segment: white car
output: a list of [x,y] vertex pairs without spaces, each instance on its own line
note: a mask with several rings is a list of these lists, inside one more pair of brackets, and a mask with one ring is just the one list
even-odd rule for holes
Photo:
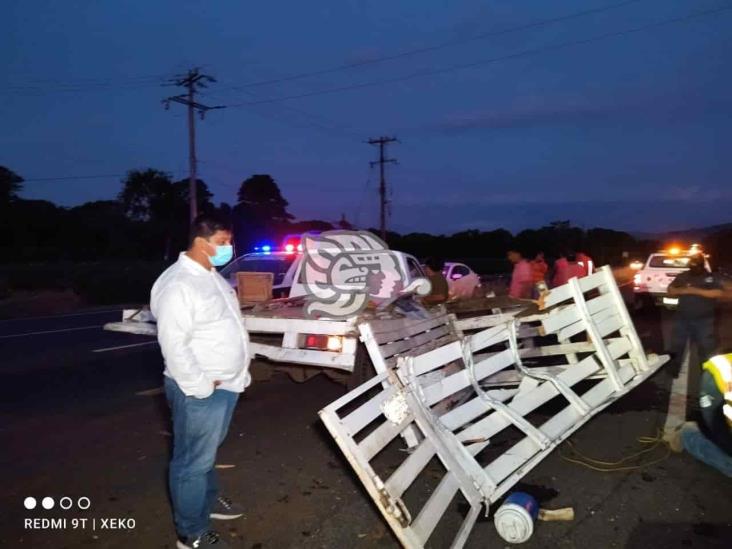
[[443,274],[447,280],[448,284],[450,298],[461,298],[472,297],[476,289],[481,285],[479,276],[469,267],[462,263],[450,262],[446,262],[443,270]]
[[[678,304],[678,298],[667,296],[669,284],[680,274],[688,269],[688,264],[691,257],[702,252],[698,247],[693,246],[687,250],[681,250],[677,248],[657,252],[650,255],[641,269],[634,275],[633,282],[634,295],[638,298],[646,298],[653,301],[657,305],[661,305],[672,308]],[[706,269],[711,270],[708,262],[705,257]]]

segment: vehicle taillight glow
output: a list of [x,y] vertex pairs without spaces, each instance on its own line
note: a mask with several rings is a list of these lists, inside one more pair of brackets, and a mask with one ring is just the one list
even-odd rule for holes
[[636,273],[633,278],[633,281],[636,286],[640,285],[641,283],[641,275],[640,273]]
[[341,352],[343,345],[343,340],[342,336],[331,336],[320,334],[308,334],[305,336],[304,347],[306,348],[331,351],[332,352]]

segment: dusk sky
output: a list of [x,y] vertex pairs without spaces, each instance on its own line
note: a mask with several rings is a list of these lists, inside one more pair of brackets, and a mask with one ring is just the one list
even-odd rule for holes
[[0,25],[1,96],[0,162],[28,180],[21,196],[51,200],[66,206],[115,197],[127,169],[154,167],[185,178],[188,170],[185,107],[175,104],[165,111],[160,100],[184,90],[163,84],[194,65],[219,79],[200,98],[200,102],[230,107],[209,113],[198,125],[199,173],[220,201],[234,202],[239,183],[253,173],[269,173],[276,179],[296,218],[337,220],[342,213],[360,226],[374,226],[378,219],[378,171],[369,167],[378,150],[365,143],[371,137],[394,134],[401,141],[388,149],[400,163],[387,169],[393,196],[391,230],[447,233],[470,228],[519,230],[566,218],[583,227],[601,226],[640,232],[679,229],[732,222],[732,3],[719,0],[618,0],[528,1],[468,0],[373,1],[344,0],[259,2],[225,1],[69,1],[5,0]]

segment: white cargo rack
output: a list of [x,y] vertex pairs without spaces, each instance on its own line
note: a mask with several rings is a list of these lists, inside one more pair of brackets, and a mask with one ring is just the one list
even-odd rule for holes
[[[450,337],[454,332],[438,322],[445,343],[405,351],[383,365],[377,376],[321,410],[319,415],[400,542],[407,548],[424,548],[437,529],[442,530],[439,540],[452,539],[452,547],[463,547],[481,510],[497,500],[564,440],[589,419],[650,376],[669,359],[665,356],[646,356],[608,266],[591,275],[552,290],[545,300],[546,312],[522,320],[508,319],[506,323],[465,336]],[[400,434],[417,439],[410,453],[402,452]],[[535,333],[540,337],[539,346],[530,345]]]
[[[331,368],[348,372],[353,371],[357,346],[357,317],[341,320],[319,319],[309,319],[304,317],[301,308],[292,307],[273,311],[243,312],[242,319],[245,327],[253,338],[249,345],[252,355],[262,356],[276,362],[283,362],[307,366],[315,366]],[[151,312],[147,308],[124,309],[122,322],[110,322],[104,325],[105,330],[152,336],[157,336],[157,325]],[[326,335],[340,338],[340,351],[332,351],[303,348],[303,340],[306,334]],[[260,335],[272,337],[272,343],[255,340]]]

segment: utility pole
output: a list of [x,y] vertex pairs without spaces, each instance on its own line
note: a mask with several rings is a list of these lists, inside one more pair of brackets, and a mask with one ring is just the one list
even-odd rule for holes
[[194,111],[198,112],[203,121],[206,111],[225,108],[224,106],[216,106],[212,107],[204,105],[195,101],[195,95],[199,88],[205,88],[209,82],[217,82],[213,77],[200,73],[198,68],[189,69],[187,74],[171,80],[173,84],[187,88],[187,93],[181,95],[168,97],[162,101],[167,111],[172,101],[188,106],[189,159],[189,196],[190,218],[192,223],[197,215],[197,168],[195,138],[195,124]]
[[382,137],[369,139],[368,143],[372,145],[379,145],[379,160],[371,162],[371,166],[379,164],[380,168],[380,183],[379,187],[380,205],[380,231],[382,240],[386,241],[386,222],[387,212],[386,212],[388,201],[386,195],[385,164],[390,163],[396,163],[395,159],[385,157],[385,146],[389,143],[399,141],[394,137],[390,137],[380,136]]

